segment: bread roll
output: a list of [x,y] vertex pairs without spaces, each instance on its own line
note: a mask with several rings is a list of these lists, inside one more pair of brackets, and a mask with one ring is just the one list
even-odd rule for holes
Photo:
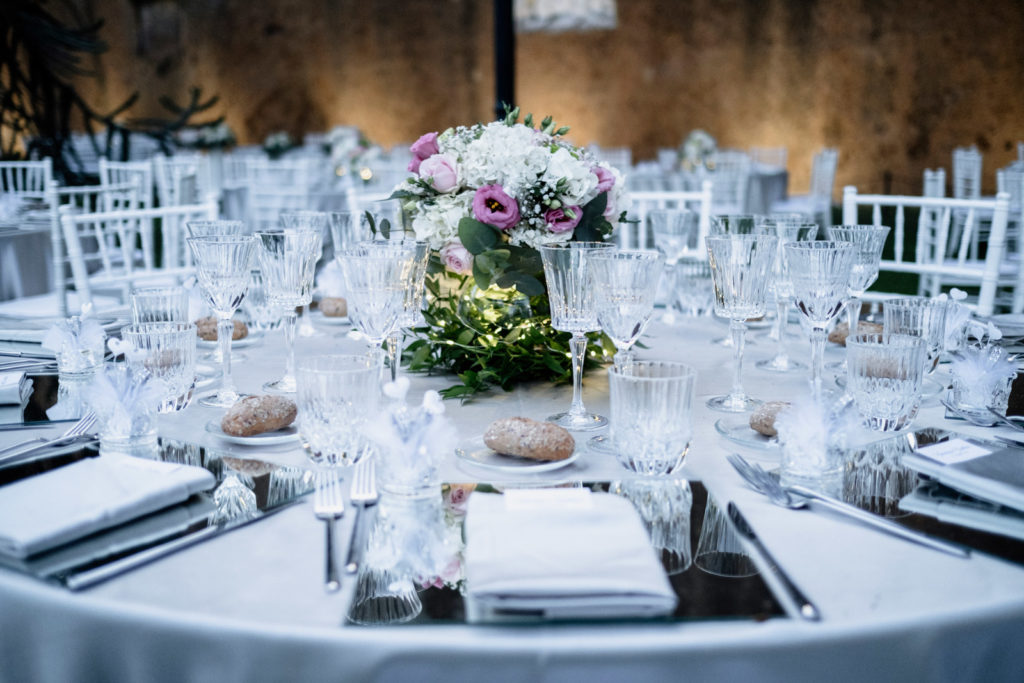
[[497,453],[544,461],[554,461],[567,459],[573,452],[575,444],[572,435],[562,427],[549,422],[542,422],[522,417],[512,417],[496,420],[489,426],[484,435],[484,443]]
[[[833,330],[828,334],[828,341],[838,344],[845,347],[847,338],[849,335],[849,326],[847,322],[842,322],[837,324]],[[865,321],[859,321],[857,327],[857,334],[881,334],[883,331],[883,326],[879,324]]]
[[[218,337],[217,328],[218,321],[216,317],[212,316],[208,316],[195,321],[199,338],[208,341],[217,341]],[[233,326],[232,339],[236,341],[246,337],[249,333],[247,325],[243,322],[237,320],[233,320]]]
[[790,403],[781,401],[773,401],[761,404],[751,415],[749,422],[751,428],[759,433],[769,437],[773,437],[777,436],[777,431],[775,427],[775,421],[779,413],[790,406]]
[[221,428],[224,433],[234,436],[247,437],[284,428],[290,425],[296,418],[297,408],[293,401],[282,396],[268,395],[245,397],[229,409],[222,419]]
[[319,309],[325,317],[343,317],[347,316],[347,302],[345,298],[341,297],[326,297],[321,299],[318,305]]

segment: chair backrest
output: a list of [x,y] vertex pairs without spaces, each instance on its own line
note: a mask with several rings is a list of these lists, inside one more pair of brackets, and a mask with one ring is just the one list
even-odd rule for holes
[[153,168],[150,161],[113,161],[100,157],[99,162],[100,185],[115,185],[127,182],[135,183],[138,190],[139,203],[141,208],[151,208],[153,204],[154,181],[153,176]]
[[975,146],[957,148],[953,149],[953,197],[961,199],[975,198],[981,196],[982,166],[982,155]]
[[648,226],[647,216],[650,211],[658,209],[688,208],[699,213],[699,227],[698,244],[702,245],[710,230],[710,220],[712,208],[712,181],[704,180],[699,191],[639,191],[629,192],[633,204],[627,214],[630,220],[636,220],[636,223],[627,223],[618,225],[614,237],[617,244],[622,248],[652,248],[653,238]]
[[708,178],[712,181],[712,213],[718,214],[737,213],[745,213],[748,190],[751,160],[749,156],[744,152],[733,150],[724,150],[713,153],[711,160],[712,170]]
[[946,193],[945,184],[946,176],[944,167],[936,169],[925,169],[923,173],[923,190],[922,195],[926,197],[945,197]]
[[[193,220],[211,220],[217,217],[216,202],[210,201],[203,204],[107,211],[79,214],[66,210],[61,213],[61,225],[71,267],[73,282],[83,308],[91,304],[93,290],[99,288],[120,290],[125,297],[133,283],[163,277],[182,278],[193,271],[191,255],[184,242],[185,222]],[[158,264],[155,248],[158,231],[163,237],[162,263]]]
[[755,146],[748,149],[748,154],[753,163],[776,168],[786,169],[788,160],[788,151],[786,147],[757,147]]
[[[882,207],[895,209],[892,234],[894,259],[883,259],[880,269],[884,271],[915,273],[927,282],[924,293],[932,297],[940,292],[944,279],[980,285],[980,291],[976,306],[979,315],[991,315],[994,310],[996,291],[999,284],[1000,268],[1005,256],[1009,196],[1004,193],[998,194],[995,200],[889,195],[859,195],[855,186],[844,187],[843,209],[843,224],[858,224],[858,207],[869,206],[872,210],[871,224],[882,225]],[[939,213],[937,236],[934,240],[920,239],[913,255],[905,254],[906,219],[905,215],[907,207],[920,209],[919,221],[915,236],[920,233],[921,218],[928,209]],[[978,229],[979,217],[991,214],[991,227],[984,259],[968,259],[972,238]],[[947,243],[954,216],[958,211],[964,214],[963,230],[960,235],[955,259],[950,262],[946,261]]]
[[838,150],[833,148],[823,148],[816,153],[812,161],[812,167],[810,193],[813,197],[830,205],[832,200],[833,190],[838,158]]
[[0,195],[12,195],[29,200],[46,201],[48,191],[56,185],[52,169],[52,161],[49,157],[38,161],[12,161],[0,162]]
[[156,188],[158,205],[168,206],[199,203],[212,191],[211,171],[208,157],[196,154],[168,156],[157,155],[152,158],[154,177]]

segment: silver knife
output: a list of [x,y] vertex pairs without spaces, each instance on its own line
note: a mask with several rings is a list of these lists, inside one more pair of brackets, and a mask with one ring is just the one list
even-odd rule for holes
[[821,619],[820,613],[816,607],[802,592],[782,569],[754,532],[752,528],[733,502],[729,502],[727,508],[729,517],[736,531],[750,543],[761,557],[771,573],[775,576],[797,608],[799,615],[804,619],[810,621],[817,621]]

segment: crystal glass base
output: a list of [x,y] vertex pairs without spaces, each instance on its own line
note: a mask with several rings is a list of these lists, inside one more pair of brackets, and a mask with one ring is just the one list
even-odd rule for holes
[[602,428],[608,424],[608,420],[606,417],[591,413],[587,413],[577,414],[568,412],[564,412],[547,417],[547,421],[551,422],[571,431],[592,431]]
[[722,412],[731,412],[733,413],[746,412],[754,409],[762,403],[762,401],[746,396],[735,397],[730,395],[724,396],[714,397],[705,402],[708,408]]
[[286,375],[277,380],[269,382],[267,382],[263,385],[263,388],[268,391],[280,393],[296,393],[297,389],[297,383],[295,377],[291,375]]
[[824,366],[825,369],[833,372],[845,374],[848,368],[845,360],[840,361],[835,361],[827,363]]
[[805,371],[808,366],[787,356],[777,356],[771,359],[759,361],[754,366],[758,368],[766,371],[783,373],[788,372]]
[[613,445],[613,441],[610,435],[605,434],[592,437],[588,442],[588,448],[596,452],[605,454],[614,455],[616,452]]
[[199,404],[208,407],[231,407],[244,396],[235,391],[229,391],[221,390],[214,393],[203,396],[199,398]]

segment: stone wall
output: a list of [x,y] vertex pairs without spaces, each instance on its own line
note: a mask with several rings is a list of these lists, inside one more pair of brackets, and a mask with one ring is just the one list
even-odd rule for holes
[[[836,187],[854,183],[865,191],[919,193],[922,169],[944,166],[950,174],[952,148],[976,143],[985,155],[984,190],[994,191],[994,171],[1015,157],[1015,142],[1024,139],[1024,1],[1008,0],[936,2],[932,0],[619,0],[619,28],[589,33],[520,35],[517,47],[517,99],[522,108],[572,125],[574,142],[632,147],[635,159],[653,158],[657,147],[677,145],[693,127],[707,128],[723,146],[787,146],[793,192],[807,189],[813,152],[826,144],[841,150]],[[160,114],[157,98],[167,93],[183,101],[191,84],[222,97],[219,109],[244,142],[258,142],[273,130],[286,129],[297,135],[341,124],[358,125],[372,139],[386,145],[413,140],[424,131],[491,118],[493,103],[492,6],[485,0],[77,0],[88,15],[107,20],[102,34],[112,48],[99,62],[100,78],[86,86],[91,100],[111,107],[136,89],[144,94],[132,115]]]

